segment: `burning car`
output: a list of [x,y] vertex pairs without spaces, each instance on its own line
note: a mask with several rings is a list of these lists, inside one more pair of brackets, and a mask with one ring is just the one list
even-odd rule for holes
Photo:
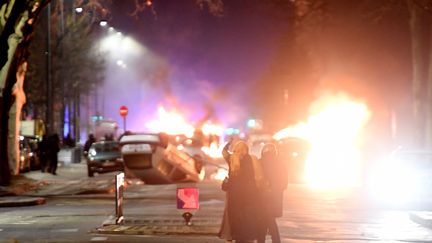
[[305,140],[300,138],[292,137],[285,137],[287,138],[279,139],[278,144],[279,154],[281,158],[288,166],[289,179],[291,183],[304,183],[304,174],[306,163],[307,158],[310,148],[310,144]]
[[170,143],[168,135],[161,133],[137,133],[133,134],[126,134],[120,137],[121,152],[126,170],[136,177],[148,184],[165,184],[183,182],[200,182],[200,174],[202,166],[190,155],[182,151],[178,150],[176,145]]

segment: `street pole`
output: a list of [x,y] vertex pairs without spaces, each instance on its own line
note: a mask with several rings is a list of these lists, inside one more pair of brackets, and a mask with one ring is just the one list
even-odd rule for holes
[[46,104],[46,125],[47,129],[46,133],[50,134],[53,130],[53,119],[52,106],[53,108],[52,102],[53,104],[52,95],[52,90],[51,69],[51,3],[48,3],[47,10],[47,36],[46,57],[46,71],[47,75],[46,86],[46,95],[47,99]]
[[126,116],[123,116],[123,127],[125,133],[126,131]]

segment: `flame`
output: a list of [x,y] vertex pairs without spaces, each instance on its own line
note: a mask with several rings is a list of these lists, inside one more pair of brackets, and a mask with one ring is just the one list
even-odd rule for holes
[[323,187],[328,188],[357,186],[360,182],[361,171],[360,154],[359,150],[360,142],[359,136],[364,126],[370,118],[370,111],[364,103],[354,100],[343,94],[332,96],[324,96],[317,100],[312,107],[311,114],[306,123],[300,123],[277,132],[273,137],[278,140],[287,137],[298,137],[308,140],[311,146],[311,149],[306,160],[304,175],[306,182],[313,187]]
[[203,134],[206,135],[222,135],[223,133],[223,127],[221,125],[213,124],[208,122],[208,123],[203,124],[202,129]]
[[194,132],[194,127],[187,122],[177,111],[173,110],[172,109],[169,113],[164,107],[160,106],[158,108],[158,119],[149,122],[145,124],[151,131],[156,132],[163,132],[172,135],[184,134],[188,138],[192,137]]
[[220,168],[219,168],[215,174],[215,175],[212,176],[212,179],[222,181],[227,177],[228,177],[228,170]]
[[[148,128],[153,132],[163,132],[170,135],[184,135],[188,138],[192,138],[194,135],[195,127],[185,120],[182,115],[175,110],[170,110],[169,112],[162,106],[158,106],[158,118],[152,121],[146,123],[147,128]],[[218,158],[222,157],[222,152],[223,147],[219,146],[219,142],[214,139],[220,137],[223,133],[223,126],[218,124],[214,124],[209,121],[206,122],[199,128],[205,136],[204,141],[203,140],[204,145],[201,149],[204,153],[213,158]],[[178,150],[184,150],[184,146],[191,145],[193,140],[188,139],[184,141],[184,144],[179,144],[177,147]],[[175,137],[176,142],[180,142],[180,136]]]
[[212,158],[222,158],[222,154],[223,146],[221,145],[219,145],[215,142],[213,142],[209,145],[211,146],[203,146],[201,149],[205,154]]

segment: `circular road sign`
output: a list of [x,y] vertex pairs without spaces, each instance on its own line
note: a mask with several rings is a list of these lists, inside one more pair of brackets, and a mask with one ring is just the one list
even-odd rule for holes
[[128,108],[125,106],[121,106],[119,110],[120,115],[123,117],[127,116],[128,112]]

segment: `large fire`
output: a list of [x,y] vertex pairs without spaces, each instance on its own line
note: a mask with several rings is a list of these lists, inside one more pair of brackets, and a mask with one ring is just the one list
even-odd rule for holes
[[151,131],[156,132],[162,132],[166,133],[170,135],[177,135],[182,134],[189,138],[193,136],[194,131],[194,127],[185,120],[182,115],[175,110],[168,111],[162,106],[158,106],[158,119],[146,123],[146,125]]
[[278,140],[287,137],[299,137],[309,141],[311,148],[307,158],[304,174],[304,178],[309,185],[313,187],[323,187],[327,188],[356,186],[360,184],[361,168],[361,155],[359,149],[361,142],[361,135],[362,129],[370,118],[370,111],[364,103],[356,101],[343,94],[339,94],[335,96],[326,95],[322,97],[315,102],[311,108],[311,114],[306,122],[290,127],[284,129],[275,134],[274,138]]
[[[168,111],[162,106],[158,106],[158,115],[157,119],[151,121],[146,123],[146,127],[153,132],[163,132],[170,135],[183,135],[188,138],[192,138],[196,129],[201,130],[205,138],[202,138],[203,147],[201,147],[201,150],[210,157],[217,158],[222,156],[221,148],[219,144],[219,137],[223,132],[223,128],[221,125],[212,123],[208,121],[203,124],[199,127],[194,126],[183,117],[183,115],[176,110],[172,109]],[[185,145],[191,145],[191,140],[185,140],[186,144],[180,144],[178,147],[179,150],[183,150]]]

